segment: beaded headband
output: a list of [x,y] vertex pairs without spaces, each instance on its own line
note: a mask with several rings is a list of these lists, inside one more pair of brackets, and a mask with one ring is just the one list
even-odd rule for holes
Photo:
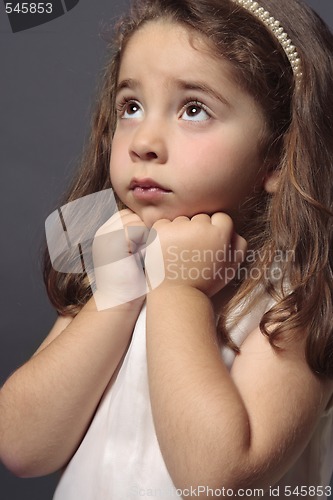
[[300,80],[302,75],[301,70],[301,62],[296,47],[293,45],[291,40],[278,20],[271,16],[269,12],[259,5],[257,1],[251,0],[231,0],[246,9],[263,22],[274,35],[280,43],[290,63],[296,80]]

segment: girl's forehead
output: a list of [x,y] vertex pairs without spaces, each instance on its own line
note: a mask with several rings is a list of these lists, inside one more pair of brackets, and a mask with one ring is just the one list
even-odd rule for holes
[[[214,70],[219,70],[231,78],[233,73],[233,66],[221,54],[217,55],[217,50],[213,48],[212,43],[207,36],[195,29],[180,23],[173,22],[169,20],[154,20],[146,23],[141,27],[130,37],[122,51],[120,66],[120,73],[127,70],[140,69],[143,71],[153,66],[156,69],[164,66],[171,70],[182,69],[188,72],[195,68],[198,69],[201,67],[203,72]],[[145,61],[146,66],[142,66]],[[140,64],[141,68],[137,68]]]
[[209,38],[203,33],[183,23],[172,21],[168,19],[159,19],[146,22],[129,37],[122,51],[123,54],[129,50],[135,48],[136,45],[141,44],[145,45],[150,48],[163,49],[172,48],[177,46],[178,50],[179,41],[185,47],[190,46],[192,49],[204,52],[212,56],[216,54],[215,47]]

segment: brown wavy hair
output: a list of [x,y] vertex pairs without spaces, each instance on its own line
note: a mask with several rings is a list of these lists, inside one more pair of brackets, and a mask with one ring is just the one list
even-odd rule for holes
[[[242,210],[252,214],[242,232],[255,259],[242,267],[248,272],[236,282],[237,293],[220,315],[220,335],[223,341],[232,345],[225,328],[225,319],[239,301],[248,300],[248,310],[255,304],[255,290],[266,290],[277,302],[262,318],[260,328],[274,346],[279,347],[279,341],[298,335],[306,336],[306,355],[309,366],[317,374],[333,377],[333,306],[332,254],[333,143],[333,37],[326,25],[309,7],[297,0],[261,0],[260,5],[279,21],[297,48],[301,60],[302,78],[297,85],[289,62],[280,44],[263,23],[250,13],[230,0],[136,0],[129,12],[117,25],[111,46],[111,56],[103,74],[102,85],[93,120],[90,139],[79,171],[65,199],[65,203],[110,187],[109,166],[113,135],[116,127],[115,94],[122,54],[130,37],[147,22],[163,19],[180,24],[204,36],[212,53],[231,62],[235,80],[261,107],[266,118],[267,137],[262,145],[263,161],[268,167],[277,169],[279,176],[277,192],[246,203]],[[54,271],[47,252],[45,256],[44,277],[50,299],[60,314],[76,315],[92,294],[86,274],[65,274]],[[273,279],[274,259],[277,254],[285,256],[278,262],[282,278],[278,282]],[[256,270],[254,279],[251,270]]]

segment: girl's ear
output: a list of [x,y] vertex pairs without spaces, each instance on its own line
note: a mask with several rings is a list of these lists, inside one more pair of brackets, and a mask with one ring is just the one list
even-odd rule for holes
[[274,194],[277,190],[279,182],[280,170],[278,169],[270,169],[265,175],[263,179],[263,187],[266,192],[270,194]]

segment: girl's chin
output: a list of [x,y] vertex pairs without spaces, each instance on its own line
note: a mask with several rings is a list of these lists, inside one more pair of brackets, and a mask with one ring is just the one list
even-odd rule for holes
[[180,215],[184,215],[189,216],[186,214],[179,214],[173,215],[175,214],[170,214],[150,215],[137,213],[147,227],[150,228],[159,220],[163,219],[167,219],[171,221],[180,216]]
[[141,219],[148,228],[152,227],[158,220],[165,219],[172,221],[176,218],[180,216],[184,216],[191,217],[197,213],[199,213],[194,211],[191,213],[187,210],[174,210],[172,211],[167,209],[163,210],[162,207],[153,206],[145,207],[139,207],[128,207],[136,213]]
[[163,219],[167,219],[172,220],[172,218],[170,214],[162,213],[161,211],[153,210],[148,210],[146,209],[142,210],[138,209],[140,210],[135,210],[135,212],[141,219],[148,228],[151,228],[154,224],[156,222],[159,220]]
[[[164,219],[169,217],[156,217],[148,216],[144,216],[140,218],[142,219],[142,220],[147,227],[150,228],[159,220]],[[138,215],[140,215],[139,213]]]
[[199,213],[206,213],[211,216],[211,212],[201,212],[187,213],[182,212],[170,214],[171,213],[166,213],[155,215],[157,214],[145,214],[138,212],[136,212],[137,214],[148,228],[151,228],[158,220],[165,219],[172,221],[178,217],[183,216],[190,218]]

